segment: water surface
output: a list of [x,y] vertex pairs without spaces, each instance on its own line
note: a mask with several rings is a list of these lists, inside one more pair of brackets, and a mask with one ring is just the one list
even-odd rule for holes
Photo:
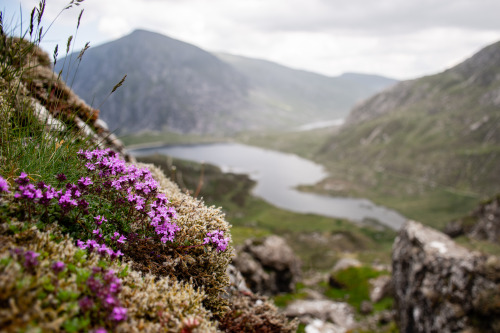
[[374,204],[366,199],[334,197],[302,192],[295,189],[298,185],[313,185],[326,177],[327,173],[321,165],[294,155],[236,143],[219,143],[215,144],[183,145],[145,148],[131,150],[130,153],[135,156],[144,156],[156,153],[182,159],[198,162],[204,162],[218,166],[225,172],[248,174],[251,179],[256,181],[256,185],[253,190],[253,194],[278,207],[300,213],[310,213],[332,217],[345,218],[357,222],[365,222],[369,220],[375,220],[394,229],[399,229],[406,219],[396,212]]

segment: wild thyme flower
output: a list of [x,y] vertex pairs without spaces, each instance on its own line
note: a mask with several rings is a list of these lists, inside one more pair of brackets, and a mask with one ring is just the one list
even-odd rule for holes
[[9,185],[7,181],[2,177],[0,175],[0,192],[10,193],[9,189]]
[[25,172],[21,172],[20,176],[15,180],[16,183],[20,185],[27,185],[29,182],[29,180],[26,173]]
[[72,198],[72,195],[71,190],[66,190],[66,192],[62,195],[60,197],[58,201],[58,203],[60,207],[64,214],[68,213],[72,208],[78,206],[78,204],[76,200]]
[[123,244],[125,243],[126,237],[122,235],[117,240],[118,243]]
[[107,330],[101,327],[102,328],[95,329],[97,330],[92,330],[91,333],[107,333]]
[[226,250],[227,246],[228,246],[229,238],[224,238],[223,233],[223,231],[215,230],[216,231],[209,232],[208,231],[207,236],[204,240],[203,244],[207,244],[212,243],[216,245],[217,245],[217,251],[221,252]]
[[55,274],[57,274],[63,271],[65,267],[65,265],[64,263],[60,261],[57,261],[53,263],[51,267]]
[[[163,194],[157,194],[158,184],[153,178],[149,170],[145,168],[139,169],[133,165],[127,166],[125,162],[119,158],[117,154],[108,149],[103,150],[83,151],[79,151],[78,155],[86,161],[85,164],[91,176],[87,179],[93,178],[93,183],[97,186],[101,186],[113,204],[117,207],[123,207],[126,216],[141,223],[147,223],[152,229],[143,229],[147,233],[153,230],[160,238],[162,242],[173,241],[175,234],[180,228],[171,220],[178,217],[173,207],[168,207],[168,201]],[[126,238],[118,238],[118,242],[122,243]],[[84,184],[84,178],[79,180],[79,185]],[[136,210],[131,212],[127,207]],[[98,226],[100,221],[96,219]],[[93,185],[89,183],[88,186]],[[149,218],[147,221],[145,217]]]
[[62,182],[66,180],[67,180],[67,178],[65,174],[64,173],[60,173],[55,176],[58,181]]
[[90,162],[89,162],[85,164],[85,166],[88,170],[92,171],[95,170],[96,166]]
[[31,269],[38,265],[38,259],[37,259],[40,255],[41,254],[31,251],[26,251],[24,254],[24,265],[27,269]]
[[77,302],[81,311],[86,312],[90,310],[91,310],[94,305],[94,302],[90,297],[86,296],[82,298]]
[[19,198],[26,199],[32,201],[33,201],[42,197],[42,192],[41,190],[36,188],[33,184],[28,184],[24,185],[19,185],[18,189],[14,195],[15,198]]
[[97,215],[99,216],[94,217],[94,220],[96,220],[96,224],[99,225],[100,225],[104,222],[107,222],[107,220],[103,215],[101,218],[101,215]]
[[127,317],[127,309],[122,307],[115,307],[112,312],[111,315],[111,319],[117,321],[122,321],[126,319]]
[[87,188],[89,185],[93,184],[93,183],[89,177],[81,177],[78,182],[78,186],[83,189]]

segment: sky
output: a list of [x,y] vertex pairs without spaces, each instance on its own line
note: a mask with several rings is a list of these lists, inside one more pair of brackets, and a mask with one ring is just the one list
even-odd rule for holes
[[[42,47],[52,54],[55,44],[59,44],[59,55],[64,54],[67,37],[74,35],[78,16],[84,8],[73,51],[79,52],[87,41],[91,47],[125,36],[136,29],[147,29],[195,45],[207,51],[222,52],[273,61],[292,68],[306,70],[330,76],[337,76],[347,72],[352,72],[381,75],[401,80],[411,79],[440,72],[463,61],[484,47],[500,40],[500,0],[85,0],[82,4],[64,11],[53,21],[70,0],[47,0],[43,23],[47,26],[54,22],[45,37]],[[40,0],[0,0],[0,8],[4,13],[4,24],[19,29],[21,6],[25,25],[32,9]]]

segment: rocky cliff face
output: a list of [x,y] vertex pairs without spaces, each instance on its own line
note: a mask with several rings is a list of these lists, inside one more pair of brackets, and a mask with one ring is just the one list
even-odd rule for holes
[[496,332],[500,331],[500,261],[498,257],[484,255],[470,251],[458,245],[447,236],[435,230],[410,220],[403,228],[396,240],[393,249],[393,284],[394,288],[397,320],[401,332]]

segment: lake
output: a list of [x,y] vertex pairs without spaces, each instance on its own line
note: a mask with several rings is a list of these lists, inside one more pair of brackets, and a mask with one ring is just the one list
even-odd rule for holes
[[332,217],[343,218],[360,223],[375,220],[393,229],[399,229],[407,219],[396,212],[377,205],[366,199],[338,197],[333,197],[298,191],[296,187],[300,185],[312,185],[325,178],[328,174],[321,165],[294,155],[236,143],[218,143],[214,144],[181,145],[144,148],[129,150],[133,156],[145,156],[157,153],[177,158],[216,165],[224,172],[246,174],[257,183],[253,190],[253,194],[280,208],[300,213],[310,213]]

